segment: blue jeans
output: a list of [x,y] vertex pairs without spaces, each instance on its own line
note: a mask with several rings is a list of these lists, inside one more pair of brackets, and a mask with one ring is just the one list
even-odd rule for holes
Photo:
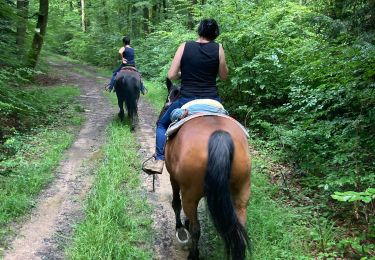
[[109,84],[109,85],[108,89],[111,90],[114,88],[115,81],[117,73],[120,71],[123,66],[123,64],[122,64],[115,70],[114,70],[111,80]]
[[[157,125],[156,132],[156,159],[159,160],[165,160],[164,151],[166,140],[166,131],[169,126],[171,122],[170,117],[172,111],[177,108],[181,108],[184,104],[188,102],[200,98],[194,97],[180,97],[179,99],[171,104],[165,112],[160,118]],[[214,98],[211,98],[221,102],[221,99],[218,97]]]

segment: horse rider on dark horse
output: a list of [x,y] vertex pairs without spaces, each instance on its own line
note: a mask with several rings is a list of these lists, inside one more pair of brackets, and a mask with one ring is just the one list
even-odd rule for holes
[[128,36],[124,36],[126,37],[123,37],[123,44],[124,46],[119,49],[118,53],[119,57],[122,62],[121,64],[113,73],[110,83],[107,84],[106,89],[107,90],[111,92],[113,89],[115,85],[116,80],[116,76],[117,76],[119,71],[124,70],[128,70],[137,72],[139,76],[140,84],[140,90],[142,94],[145,94],[147,91],[142,82],[140,73],[139,72],[136,68],[135,61],[135,50],[131,47],[130,43],[130,39]]
[[205,19],[200,22],[198,29],[198,39],[195,41],[190,41],[182,43],[177,50],[173,59],[171,67],[168,73],[168,78],[171,80],[181,79],[180,97],[177,101],[173,102],[165,112],[158,120],[156,132],[156,150],[154,159],[144,163],[143,170],[149,174],[161,174],[164,166],[164,151],[166,139],[166,131],[171,122],[170,116],[172,111],[177,108],[181,108],[185,103],[198,99],[212,99],[221,102],[218,92],[216,81],[217,75],[222,80],[226,79],[228,75],[228,70],[225,58],[224,50],[221,44],[214,42],[220,33],[218,23],[213,19]]

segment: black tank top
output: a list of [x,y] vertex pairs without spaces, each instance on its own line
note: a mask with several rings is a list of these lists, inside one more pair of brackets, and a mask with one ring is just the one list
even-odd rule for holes
[[123,52],[122,54],[123,58],[127,59],[127,61],[126,65],[135,66],[135,52],[133,48],[125,47]]
[[184,51],[181,60],[181,95],[187,97],[210,98],[218,97],[218,92],[216,84],[216,78],[218,74],[219,66],[219,44],[213,41],[206,43],[199,43],[194,41],[190,41],[185,44]]

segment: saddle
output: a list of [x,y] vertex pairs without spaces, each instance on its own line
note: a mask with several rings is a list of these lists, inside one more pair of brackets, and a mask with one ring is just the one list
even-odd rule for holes
[[215,100],[209,99],[199,99],[188,102],[180,108],[174,109],[171,114],[171,120],[172,122],[168,128],[166,132],[167,138],[177,133],[181,126],[186,122],[192,119],[197,117],[208,116],[218,116],[227,118],[231,120],[241,127],[248,139],[249,137],[248,131],[237,121],[228,115],[228,112],[224,108],[221,103]]
[[135,67],[129,66],[124,66],[126,67],[122,67],[120,71],[118,72],[116,76],[116,80],[117,80],[123,76],[128,73],[132,73],[137,76],[137,79],[140,80],[141,76],[139,72]]
[[131,71],[138,72],[139,73],[137,69],[135,67],[131,66],[125,66],[123,67],[122,67],[120,71],[128,71],[126,70]]

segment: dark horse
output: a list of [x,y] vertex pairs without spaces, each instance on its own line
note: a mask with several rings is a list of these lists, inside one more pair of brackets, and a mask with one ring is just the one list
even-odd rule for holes
[[[198,243],[200,236],[200,225],[197,214],[197,208],[201,198],[206,197],[207,206],[214,225],[224,242],[227,255],[236,260],[245,258],[247,247],[249,242],[245,227],[246,217],[246,210],[250,195],[250,176],[251,166],[247,138],[242,128],[233,119],[219,116],[204,116],[194,118],[186,122],[173,137],[169,137],[165,147],[166,167],[169,173],[173,192],[172,206],[175,212],[177,236],[184,230],[180,215],[182,207],[187,217],[184,225],[189,231],[192,241],[189,251],[188,259],[199,259]],[[177,98],[176,88],[167,80],[168,92]]]
[[131,125],[131,129],[134,130],[137,123],[138,117],[138,106],[137,106],[140,95],[140,77],[138,71],[128,70],[121,70],[117,73],[114,88],[117,96],[119,109],[120,109],[118,115],[121,121],[123,121],[125,116],[124,109],[124,101],[126,108]]

